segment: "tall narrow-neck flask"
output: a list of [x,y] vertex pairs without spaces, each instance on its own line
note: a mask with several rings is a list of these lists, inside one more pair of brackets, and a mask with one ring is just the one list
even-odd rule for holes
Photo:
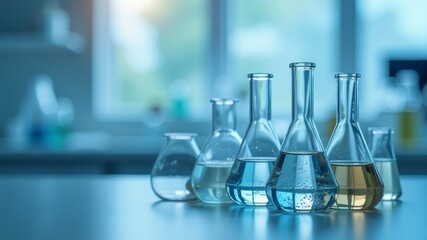
[[191,179],[191,183],[196,196],[202,201],[208,203],[226,203],[231,201],[227,195],[225,187],[227,178],[233,165],[237,152],[242,140],[236,130],[236,109],[237,99],[212,99],[212,123],[213,127],[212,132],[208,137],[202,148],[193,171]]
[[280,144],[271,120],[271,79],[274,75],[267,73],[253,73],[248,75],[250,86],[250,121],[241,145],[237,154],[237,156],[226,183],[226,188],[228,196],[236,203],[243,205],[268,205],[265,187],[273,168],[274,162],[280,150]]
[[275,164],[273,171],[266,185],[267,194],[269,201],[281,210],[293,212],[313,212],[325,210],[331,207],[335,200],[335,196],[337,192],[337,184],[327,159],[324,153],[324,149],[314,123],[313,116],[313,72],[315,67],[315,63],[302,62],[290,64],[292,75],[292,121]]
[[397,200],[401,196],[402,192],[399,175],[394,148],[393,140],[394,132],[393,128],[374,127],[368,129],[369,133],[369,145],[372,156],[375,164],[384,184],[384,193],[383,200]]
[[338,83],[337,119],[335,128],[329,141],[326,151],[339,186],[337,198],[333,208],[342,209],[367,209],[375,207],[380,201],[383,195],[383,183],[377,171],[359,125],[358,86],[360,74],[356,73],[342,73],[334,75]]

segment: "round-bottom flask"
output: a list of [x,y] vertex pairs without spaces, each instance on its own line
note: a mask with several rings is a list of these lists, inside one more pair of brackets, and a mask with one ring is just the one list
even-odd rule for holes
[[271,203],[281,210],[293,212],[314,212],[326,210],[331,207],[335,200],[335,196],[337,192],[337,184],[327,159],[313,120],[313,72],[315,63],[291,63],[290,66],[292,70],[292,121],[278,157],[275,163],[273,171],[266,185],[267,195]]
[[191,200],[196,199],[191,187],[190,179],[193,168],[200,151],[195,141],[196,134],[190,133],[165,133],[165,142],[153,166],[151,173],[151,185],[154,192],[157,196],[165,200]]

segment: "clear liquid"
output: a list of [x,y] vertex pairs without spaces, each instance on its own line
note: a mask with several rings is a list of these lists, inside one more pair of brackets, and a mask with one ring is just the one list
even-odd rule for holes
[[197,197],[202,201],[208,203],[226,203],[231,201],[227,194],[225,189],[226,181],[229,175],[233,162],[216,161],[212,161],[201,164],[197,162],[193,171],[191,183],[194,191]]
[[161,159],[156,160],[151,173],[151,186],[156,195],[165,200],[188,200],[197,199],[193,192],[191,186],[190,178],[196,159],[195,155],[185,154],[170,154]]
[[325,156],[323,152],[311,153],[291,153],[281,152],[274,166],[273,172],[267,184],[267,195],[271,203],[281,210],[295,212],[312,212],[325,210],[331,207],[335,200],[335,196],[337,192],[337,186],[332,172],[328,164]]
[[333,208],[342,209],[367,209],[375,207],[381,200],[383,195],[383,185],[376,171],[373,163],[343,163],[331,162],[331,166],[333,170],[339,185],[337,200],[333,206]]
[[193,192],[191,186],[190,180],[190,176],[152,176],[151,180],[152,188],[156,195],[163,199],[168,200],[190,200],[197,199]]
[[397,165],[395,160],[392,159],[376,158],[374,160],[377,169],[383,181],[384,185],[384,191],[383,200],[395,200],[399,198],[401,196],[402,192]]
[[266,193],[266,184],[272,171],[275,160],[275,158],[247,158],[245,159],[237,159],[234,164],[226,183],[226,189],[229,197],[235,202],[242,205],[268,205],[268,199]]

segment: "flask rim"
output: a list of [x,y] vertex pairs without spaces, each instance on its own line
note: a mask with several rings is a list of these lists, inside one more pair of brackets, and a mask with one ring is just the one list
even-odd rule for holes
[[394,133],[394,128],[388,127],[369,127],[368,130],[369,133],[374,134],[385,134]]
[[168,133],[164,133],[164,137],[167,138],[172,139],[183,140],[187,140],[193,138],[197,136],[197,133],[180,133],[174,132],[170,132]]
[[238,103],[239,101],[239,99],[237,98],[211,98],[210,101],[211,103],[227,105],[231,105],[235,103]]
[[250,79],[257,78],[254,80],[269,80],[269,79],[274,77],[275,76],[271,73],[250,73],[246,76]]
[[294,63],[290,63],[289,66],[290,68],[303,67],[308,67],[315,68],[316,66],[316,64],[312,62],[292,62]]
[[357,73],[337,73],[333,76],[339,80],[359,80],[357,79],[361,78],[361,74]]

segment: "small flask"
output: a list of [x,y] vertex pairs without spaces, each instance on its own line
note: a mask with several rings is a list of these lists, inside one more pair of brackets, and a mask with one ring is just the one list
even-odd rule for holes
[[195,141],[196,134],[192,133],[165,133],[165,142],[153,166],[151,173],[151,185],[154,192],[157,196],[165,200],[191,200],[196,199],[191,187],[190,179],[193,168],[200,151]]
[[227,203],[232,201],[227,195],[225,187],[226,181],[234,162],[237,152],[242,140],[236,129],[236,109],[237,99],[220,99],[216,98],[211,100],[212,104],[212,133],[209,135],[202,148],[192,174],[191,181],[192,186],[197,197],[202,201],[208,203]]
[[355,73],[341,73],[334,75],[338,83],[337,119],[335,127],[326,149],[326,152],[339,185],[337,198],[335,203],[332,208],[343,209],[367,209],[375,207],[381,201],[383,194],[383,183],[377,171],[359,125],[358,82],[361,74]]
[[376,127],[368,129],[370,138],[369,144],[371,153],[378,171],[383,181],[384,185],[384,193],[383,200],[397,200],[401,196],[402,192],[399,175],[394,148],[393,140],[394,132],[394,128],[383,128]]
[[292,74],[292,121],[275,164],[273,171],[266,185],[267,195],[271,203],[281,210],[293,212],[313,212],[325,210],[331,207],[334,202],[337,191],[337,184],[327,159],[324,153],[324,149],[314,123],[313,116],[313,72],[315,67],[315,63],[302,62],[289,64]]
[[274,75],[267,73],[253,73],[248,75],[250,86],[250,122],[238,152],[237,156],[226,183],[226,188],[228,196],[235,202],[242,205],[268,205],[265,187],[268,179],[272,171],[275,160],[280,150],[280,144],[271,120],[271,79]]

